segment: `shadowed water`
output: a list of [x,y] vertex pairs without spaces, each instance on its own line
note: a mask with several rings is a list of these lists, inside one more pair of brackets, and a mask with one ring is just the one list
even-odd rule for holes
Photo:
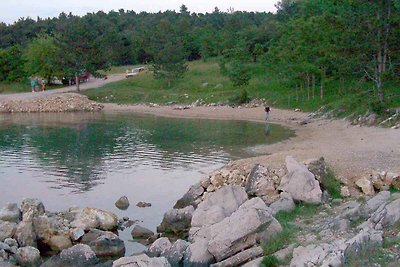
[[[114,212],[120,217],[126,216],[141,221],[140,224],[153,230],[161,221],[163,213],[172,207],[177,199],[193,184],[206,174],[231,160],[253,156],[249,148],[268,143],[276,142],[289,137],[293,133],[277,125],[271,125],[270,135],[266,138],[263,124],[238,121],[225,121],[190,119],[176,119],[120,113],[115,114],[95,113],[72,113],[70,114],[12,114],[0,115],[0,207],[9,202],[20,203],[24,197],[34,197],[42,200],[47,210],[54,211],[64,210],[72,206],[83,206],[96,207]],[[127,211],[120,211],[113,205],[121,195],[126,195],[132,204]],[[141,245],[131,242],[126,242],[127,254],[142,249]],[[139,201],[151,202],[153,207],[144,209],[134,206]],[[120,234],[125,241],[131,240],[129,229]]]

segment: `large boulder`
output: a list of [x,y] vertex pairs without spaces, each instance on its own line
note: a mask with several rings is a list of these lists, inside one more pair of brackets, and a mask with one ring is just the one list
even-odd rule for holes
[[118,225],[118,217],[113,213],[94,208],[83,208],[85,209],[80,209],[73,211],[75,214],[75,219],[71,223],[71,227],[81,228],[85,230],[89,230],[95,228],[107,231],[116,229]]
[[4,207],[0,209],[0,221],[6,221],[15,223],[19,223],[21,219],[21,213],[16,203],[7,203]]
[[99,261],[92,249],[88,245],[82,244],[78,244],[68,249],[63,250],[59,255],[51,257],[48,261],[41,265],[41,267],[51,267],[58,266],[69,267],[73,267],[77,266],[84,267],[95,266]]
[[368,178],[370,177],[363,177],[359,179],[354,183],[361,189],[361,190],[364,194],[369,195],[374,195],[375,192],[374,187],[372,181]]
[[13,237],[15,233],[17,228],[17,224],[12,222],[6,221],[1,221],[0,219],[0,242],[3,242],[5,239]]
[[51,226],[51,224],[49,218],[45,215],[40,215],[33,218],[33,228],[38,240],[45,243],[49,241],[52,236],[53,236],[55,231]]
[[15,237],[18,242],[19,246],[28,246],[37,247],[37,243],[36,234],[35,234],[32,221],[24,221],[24,220],[18,224],[15,234]]
[[171,265],[173,267],[180,267],[183,259],[184,253],[190,244],[189,242],[182,240],[178,239],[180,240],[175,241],[173,245],[169,248],[161,252],[161,257],[165,257]]
[[289,192],[294,200],[301,201],[307,203],[317,204],[321,203],[322,191],[318,182],[313,174],[308,170],[306,166],[298,162],[291,156],[286,156],[286,166],[289,173],[281,179],[280,185],[278,189],[282,191]]
[[307,168],[310,172],[314,174],[315,178],[321,183],[323,183],[326,179],[328,175],[328,167],[323,157],[321,157],[317,159],[309,159],[306,161],[304,163]]
[[163,219],[162,223],[157,228],[157,232],[169,234],[173,234],[177,236],[182,238],[186,238],[188,233],[188,229],[190,228],[191,224],[192,217],[194,212],[194,207],[191,205],[181,209],[173,209],[165,213]]
[[154,236],[154,232],[146,228],[139,225],[135,225],[132,230],[131,233],[132,238],[135,239],[146,239],[150,237]]
[[[260,246],[256,246],[245,250],[240,252],[237,254],[229,258],[217,263],[211,265],[210,267],[216,267],[235,266],[240,266],[252,259],[262,256],[264,252],[263,250]],[[258,265],[252,265],[255,266],[261,266],[260,261]]]
[[154,257],[158,257],[163,253],[169,249],[170,249],[172,245],[168,238],[164,237],[161,237],[153,242],[153,243],[149,248],[147,254],[150,256]]
[[190,205],[197,206],[196,200],[197,200],[202,196],[204,192],[204,189],[199,182],[196,184],[191,186],[189,190],[185,193],[183,197],[177,201],[173,208],[175,209],[179,209],[184,208]]
[[43,204],[39,199],[31,198],[24,198],[22,202],[21,207],[22,215],[24,219],[27,213],[31,213],[32,215],[32,217],[34,217],[45,214],[45,208]]
[[188,267],[207,267],[211,264],[215,262],[215,260],[213,256],[208,250],[208,240],[206,239],[197,239],[196,242],[189,245],[184,254],[183,262],[183,266]]
[[83,237],[81,242],[88,245],[95,253],[97,257],[114,257],[118,256],[119,257],[124,256],[125,252],[125,246],[123,241],[115,234],[111,232],[106,231],[102,231],[94,229],[87,234]]
[[49,239],[48,243],[47,243],[51,250],[57,252],[61,251],[68,248],[72,247],[72,243],[69,237],[70,236],[62,235],[54,235]]
[[277,220],[272,216],[272,212],[260,198],[253,198],[240,206],[238,210],[234,212],[231,216],[215,224],[210,227],[210,238],[208,246],[208,250],[215,258],[218,261],[225,259],[245,249],[255,245],[258,242],[264,243],[269,241],[270,237],[282,231],[282,228]]
[[246,192],[251,196],[258,196],[260,197],[265,196],[276,195],[277,193],[276,189],[279,184],[279,177],[274,174],[269,168],[259,164],[256,164],[253,168],[248,177],[246,181],[245,188]]
[[279,199],[270,205],[270,207],[272,210],[274,216],[277,212],[282,211],[290,211],[294,209],[295,208],[295,204],[292,197],[290,193],[284,192],[282,192]]
[[163,257],[155,258],[151,258],[145,254],[141,254],[139,255],[127,257],[123,257],[113,262],[112,267],[169,267],[171,266],[167,260],[167,259]]
[[[342,266],[343,262],[343,254],[341,251],[337,251],[335,247],[325,243],[320,244],[312,244],[305,247],[301,246],[294,249],[293,253],[293,257],[290,263],[290,267],[318,266],[333,266],[337,267]],[[333,265],[333,260],[332,256],[335,256],[335,258],[339,258],[339,265]]]
[[206,197],[204,201],[200,203],[195,211],[194,211],[191,223],[191,227],[199,227],[208,226],[217,223],[221,221],[225,218],[230,216],[233,212],[237,210],[239,206],[245,202],[248,198],[248,197],[243,187],[237,186],[228,185],[211,194]]
[[24,247],[18,248],[17,253],[16,251],[15,257],[19,265],[23,266],[34,267],[39,266],[41,259],[39,250],[36,248],[28,246]]
[[387,229],[391,227],[400,221],[400,197],[389,202],[382,204],[371,216],[367,223],[372,224],[375,229],[379,230],[383,229]]
[[363,217],[366,218],[367,218],[374,212],[383,204],[390,199],[390,192],[388,191],[383,191],[381,192],[380,192],[376,195],[367,201],[360,209],[360,211]]

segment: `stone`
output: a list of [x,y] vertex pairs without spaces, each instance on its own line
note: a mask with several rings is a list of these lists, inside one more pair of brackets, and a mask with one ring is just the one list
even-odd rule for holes
[[228,185],[210,194],[204,201],[200,203],[196,210],[194,211],[191,223],[191,227],[201,227],[214,224],[220,222],[225,218],[230,216],[233,212],[237,210],[239,206],[245,202],[248,198],[246,193],[243,187],[237,186]]
[[156,258],[151,258],[145,254],[141,254],[139,255],[127,257],[123,257],[113,262],[112,267],[172,267],[169,263],[166,258],[162,257]]
[[361,207],[361,213],[364,218],[367,218],[374,212],[383,204],[390,199],[390,192],[388,191],[383,191],[381,192],[380,192],[370,199]]
[[3,242],[5,239],[13,237],[15,233],[17,228],[17,224],[12,222],[6,221],[1,221],[0,219],[0,242]]
[[41,258],[40,257],[40,251],[36,248],[29,246],[24,247],[18,248],[17,252],[15,255],[15,257],[19,265],[24,266],[39,266]]
[[295,208],[295,204],[290,194],[286,192],[282,192],[279,199],[270,205],[270,207],[272,210],[274,216],[277,212],[282,211],[290,211],[294,209]]
[[361,231],[355,236],[347,241],[346,242],[347,247],[346,248],[344,253],[346,258],[348,254],[356,254],[360,251],[362,247],[366,245],[371,246],[376,246],[381,247],[383,243],[383,240],[382,231],[378,231],[371,229],[366,229],[361,229]]
[[322,263],[332,250],[332,248],[327,244],[320,244],[318,245],[312,244],[305,247],[301,246],[298,247],[293,250],[293,257],[290,263],[290,267],[294,267],[315,266],[321,266]]
[[171,248],[172,245],[168,238],[164,237],[162,237],[153,242],[153,244],[149,247],[147,255],[154,257],[159,257],[162,253]]
[[166,233],[173,234],[179,237],[183,238],[187,237],[188,230],[191,226],[191,222],[194,211],[194,206],[188,206],[181,209],[173,209],[165,213],[161,224],[157,227],[157,231],[161,233]]
[[[82,244],[84,242],[88,244],[97,257],[120,257],[124,256],[125,252],[125,246],[123,241],[115,234],[111,232],[104,231],[100,231],[95,234],[90,240],[88,238],[84,240],[85,236],[82,240]],[[99,235],[96,238],[95,235]]]
[[309,159],[306,161],[304,163],[307,168],[310,172],[314,174],[315,178],[321,183],[327,178],[328,174],[328,168],[324,158],[322,157],[321,157],[317,159]]
[[261,247],[257,246],[256,246],[240,252],[237,254],[229,258],[217,263],[210,265],[210,267],[216,267],[235,266],[240,266],[244,263],[249,261],[251,259],[262,256],[264,251]]
[[18,224],[15,234],[15,238],[18,242],[19,246],[28,246],[37,247],[36,235],[33,228],[33,224],[32,221],[23,221]]
[[131,233],[132,238],[135,239],[146,239],[150,237],[154,236],[154,232],[146,228],[139,225],[135,225],[132,230]]
[[17,241],[15,239],[11,238],[8,238],[3,241],[4,243],[5,244],[6,244],[11,247],[17,247],[18,245]]
[[115,202],[115,206],[119,209],[124,210],[128,209],[128,208],[130,204],[128,198],[126,196],[122,196]]
[[161,257],[165,257],[168,261],[172,267],[180,267],[183,259],[184,253],[190,244],[189,242],[180,239],[176,241],[175,241],[170,248],[167,249],[161,252]]
[[56,236],[52,236],[49,241],[48,244],[49,245],[51,250],[57,252],[61,251],[68,248],[72,247],[72,243],[69,237],[64,235],[54,235]]
[[85,235],[85,233],[83,229],[81,228],[72,228],[74,229],[70,229],[70,237],[72,241],[77,241]]
[[332,225],[332,229],[336,231],[343,232],[344,232],[350,229],[351,227],[350,220],[346,219],[338,219],[340,220],[335,220]]
[[349,186],[342,186],[341,189],[341,196],[344,197],[349,197],[351,196],[350,191],[348,187]]
[[258,267],[262,266],[262,262],[264,258],[265,257],[261,257],[257,258],[241,266],[244,267]]
[[248,177],[246,182],[245,189],[249,196],[266,196],[276,194],[276,188],[278,185],[276,184],[268,167],[263,166],[257,163],[253,168]]
[[142,208],[150,207],[153,205],[150,203],[141,201],[137,203],[136,206]]
[[65,267],[86,266],[95,266],[99,261],[96,255],[88,245],[82,244],[78,244],[68,249],[63,250],[58,256],[54,256],[44,263],[41,267],[46,267],[61,266]]
[[184,254],[183,262],[183,266],[188,267],[207,267],[211,264],[215,262],[214,258],[207,249],[208,245],[208,240],[204,239],[197,239],[196,242],[189,245]]
[[278,189],[286,192],[290,193],[293,199],[295,200],[313,204],[321,204],[322,191],[320,187],[319,183],[315,178],[313,174],[309,171],[305,165],[298,163],[292,156],[286,156],[286,165],[288,170],[288,174],[286,176],[282,177],[280,185]]
[[94,208],[83,208],[85,209],[80,209],[76,211],[75,219],[71,222],[71,226],[77,228],[81,228],[86,231],[91,229],[96,228],[107,231],[116,229],[118,225],[118,217],[113,213]]
[[391,227],[400,221],[400,198],[398,198],[391,201],[380,206],[370,218],[368,221],[372,223],[375,227],[375,229],[379,229],[382,228],[387,229]]
[[264,243],[268,242],[271,237],[272,236],[282,231],[282,228],[277,220],[272,215],[272,211],[259,197],[248,200],[240,206],[238,210],[231,215],[220,222],[210,226],[210,237],[208,246],[208,250],[218,262],[256,244],[257,242]]
[[175,209],[179,209],[184,208],[190,205],[198,206],[195,204],[195,200],[199,198],[204,192],[204,189],[199,182],[196,184],[191,186],[189,190],[185,193],[183,197],[177,201],[173,208]]
[[366,177],[365,177],[358,179],[355,183],[361,190],[364,194],[369,195],[373,195],[375,192],[373,185],[371,181],[371,180]]
[[294,251],[295,245],[293,244],[290,245],[273,253],[273,257],[274,255],[278,260],[283,262],[284,261],[293,254],[293,249]]
[[4,207],[0,209],[0,221],[6,221],[15,223],[19,223],[21,219],[21,213],[16,203],[7,203]]
[[356,201],[349,201],[342,205],[339,210],[339,217],[345,219],[355,220],[359,217],[361,204]]
[[45,242],[49,240],[54,234],[55,230],[53,229],[52,229],[49,218],[45,215],[39,215],[32,218],[33,228],[37,238],[38,239]]
[[43,204],[39,199],[33,198],[26,198],[22,200],[21,208],[23,219],[29,211],[32,212],[33,217],[46,214],[45,213],[45,208]]

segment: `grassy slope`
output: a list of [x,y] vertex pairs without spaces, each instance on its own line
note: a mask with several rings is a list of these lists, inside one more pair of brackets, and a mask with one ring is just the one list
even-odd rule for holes
[[[155,80],[150,73],[142,73],[136,77],[107,85],[101,88],[89,90],[84,93],[92,99],[102,102],[129,103],[157,103],[164,104],[170,102],[174,102],[182,104],[189,104],[201,99],[206,103],[226,103],[240,94],[241,88],[233,87],[229,80],[220,74],[216,59],[205,62],[201,61],[191,62],[188,71],[183,79],[179,81],[171,88],[166,88],[161,81]],[[310,100],[308,97],[308,93],[305,89],[296,91],[290,83],[265,70],[262,66],[254,65],[254,77],[245,88],[250,98],[265,98],[270,105],[290,109],[299,108],[305,111],[315,111],[324,106],[328,110],[333,110],[340,116],[346,116],[352,114],[363,114],[368,110],[372,109],[378,113],[383,112],[375,102],[376,94],[371,83],[361,80],[326,81],[323,100],[319,96],[319,88],[316,88],[314,93],[310,90]],[[400,107],[400,81],[385,84],[386,91],[390,97],[389,107]]]

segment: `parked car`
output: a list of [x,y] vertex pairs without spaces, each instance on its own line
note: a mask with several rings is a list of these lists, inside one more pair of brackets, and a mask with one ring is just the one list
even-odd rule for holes
[[[74,85],[76,82],[75,77],[65,77],[62,79],[62,83],[65,85]],[[90,77],[90,74],[88,73],[84,73],[78,76],[79,79],[79,83],[83,83],[88,81]]]
[[129,78],[134,76],[141,72],[145,71],[147,69],[144,67],[137,67],[139,68],[134,68],[130,70],[126,70],[126,78]]

